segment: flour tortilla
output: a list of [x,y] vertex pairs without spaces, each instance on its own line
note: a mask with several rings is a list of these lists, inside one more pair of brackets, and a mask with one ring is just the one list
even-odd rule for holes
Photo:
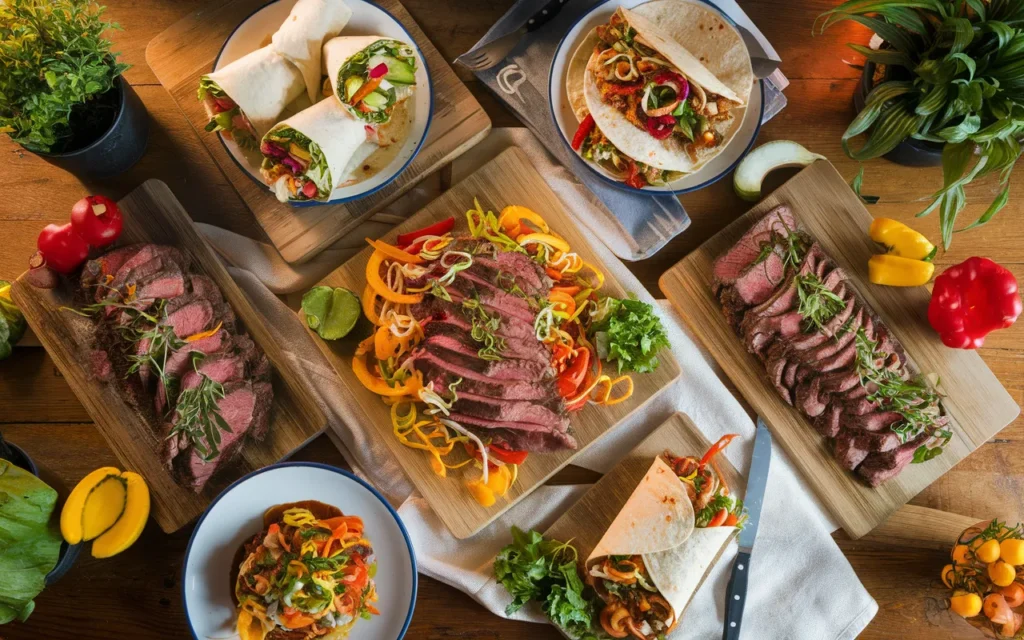
[[[206,76],[213,81],[237,104],[256,130],[258,137],[262,137],[275,123],[287,105],[304,93],[304,85],[302,75],[296,67],[278,54],[268,45],[245,56]],[[208,112],[208,116],[212,118],[214,114]]]
[[658,456],[585,563],[588,569],[610,555],[641,555],[654,585],[672,607],[677,617],[681,616],[708,569],[718,558],[725,544],[736,531],[734,527],[694,528],[695,515],[684,485],[665,461]]
[[362,146],[368,138],[363,123],[354,119],[334,100],[322,100],[311,107],[279,123],[272,128],[270,132],[285,127],[289,127],[303,134],[318,145],[326,158],[333,188],[338,188],[353,172],[349,167],[354,157],[365,152],[367,148]]
[[[595,56],[594,47],[599,41],[595,32],[591,32],[570,59],[566,81],[569,98],[578,118],[582,110],[578,103],[581,95],[587,111],[594,116],[597,126],[620,151],[635,160],[663,170],[692,173],[722,152],[734,138],[754,81],[748,52],[738,32],[709,8],[683,0],[657,0],[637,6],[634,10],[622,9],[624,16],[637,31],[639,36],[682,72],[689,80],[740,105],[731,109],[728,118],[715,123],[712,128],[724,138],[715,148],[697,147],[692,158],[679,141],[673,139],[657,140],[628,121],[622,113],[602,100],[593,74],[587,67]],[[700,53],[696,56],[682,46],[681,41]]]
[[[380,40],[401,41],[390,37],[369,35],[371,36],[341,36],[332,39],[325,44],[323,50],[324,70],[331,83],[336,100],[352,113],[356,113],[355,109],[346,103],[342,102],[341,96],[345,95],[344,89],[339,83],[339,71],[351,57]],[[414,86],[404,85],[394,85],[396,93],[396,104],[408,99],[413,93]]]
[[289,15],[272,38],[272,47],[282,56],[297,66],[301,72],[310,102],[316,102],[320,90],[321,52],[325,40],[339,34],[351,18],[352,11],[343,0],[298,0]]

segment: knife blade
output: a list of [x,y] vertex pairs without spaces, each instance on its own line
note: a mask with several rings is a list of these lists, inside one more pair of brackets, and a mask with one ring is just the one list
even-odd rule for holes
[[763,499],[769,471],[772,445],[771,435],[762,419],[758,416],[754,448],[748,477],[744,503],[748,518],[738,537],[739,549],[727,588],[725,610],[725,624],[723,630],[723,640],[738,640],[746,597],[752,550],[755,541]]

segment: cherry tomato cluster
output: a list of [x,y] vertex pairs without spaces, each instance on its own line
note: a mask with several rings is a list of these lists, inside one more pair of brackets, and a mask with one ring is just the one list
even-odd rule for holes
[[116,202],[104,196],[97,195],[84,197],[72,207],[69,223],[63,225],[49,224],[41,232],[37,240],[37,248],[48,266],[58,273],[69,274],[81,265],[87,259],[90,248],[103,248],[115,242],[121,234],[123,223],[122,214]]

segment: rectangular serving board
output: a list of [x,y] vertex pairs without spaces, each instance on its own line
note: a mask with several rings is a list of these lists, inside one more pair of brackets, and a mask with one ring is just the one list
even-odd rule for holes
[[298,207],[280,203],[266,186],[257,183],[236,164],[218,135],[203,131],[208,120],[196,93],[200,76],[210,72],[225,41],[241,21],[265,4],[267,0],[230,0],[226,2],[212,2],[176,23],[150,41],[146,51],[146,60],[161,83],[168,91],[207,149],[285,260],[291,263],[305,262],[327,248],[370,216],[384,208],[424,178],[483,139],[491,128],[490,118],[398,0],[380,0],[377,4],[387,11],[407,29],[422,52],[432,78],[434,110],[426,141],[416,157],[393,182],[373,194],[344,204]]
[[[544,532],[545,537],[562,541],[571,540],[582,561],[590,555],[629,497],[647,472],[657,456],[667,451],[679,456],[702,456],[711,444],[686,414],[676,413],[654,431],[586,492],[583,496]],[[719,457],[716,462],[729,486],[738,494],[745,494],[746,481],[725,457]],[[734,539],[735,534],[725,540],[699,582],[691,597],[696,593],[730,542]],[[682,619],[686,608],[676,614]]]
[[[659,356],[661,363],[655,373],[634,374],[635,392],[629,400],[609,407],[588,406],[572,416],[571,424],[579,444],[579,450],[531,454],[519,470],[519,477],[505,498],[489,508],[481,507],[461,485],[478,471],[451,471],[448,478],[441,478],[432,472],[425,453],[402,446],[393,435],[389,409],[380,398],[363,387],[352,372],[351,361],[356,345],[371,333],[372,326],[364,317],[345,340],[326,342],[309,331],[344,383],[345,400],[363,425],[369,425],[387,445],[413,483],[456,537],[465,538],[473,535],[545,481],[600,437],[644,404],[679,376],[680,368],[668,351]],[[381,239],[392,244],[398,234],[453,216],[465,231],[465,212],[472,207],[474,197],[478,198],[484,209],[498,211],[511,204],[526,206],[542,215],[552,229],[563,236],[575,252],[604,272],[606,279],[602,293],[621,298],[630,293],[597,261],[588,241],[555,195],[520,150],[511,147],[446,192]],[[372,252],[368,247],[328,276],[319,284],[334,287],[344,287],[360,294],[366,286],[365,267]]]
[[139,472],[150,486],[153,516],[164,532],[172,533],[194,519],[227,485],[250,472],[281,460],[319,434],[327,421],[302,377],[288,360],[282,346],[273,341],[263,319],[251,305],[206,241],[197,232],[190,218],[164,182],[150,179],[119,202],[124,216],[124,228],[118,244],[153,243],[176,246],[217,283],[244,328],[266,354],[274,367],[273,382],[274,398],[268,433],[263,442],[247,441],[237,461],[217,473],[201,494],[179,484],[161,462],[159,452],[162,442],[153,425],[155,418],[144,416],[125,400],[116,382],[104,382],[94,377],[90,363],[91,321],[63,308],[73,306],[73,284],[64,278],[56,290],[40,290],[26,284],[24,274],[12,285],[12,296],[32,328],[126,470]]
[[[824,504],[854,539],[866,534],[1016,418],[1020,409],[976,352],[946,348],[926,321],[930,293],[926,287],[901,288],[871,285],[867,279],[867,261],[878,250],[867,234],[873,218],[830,162],[820,160],[807,167],[749,211],[667,271],[660,280],[660,287],[756,412],[761,415]],[[779,204],[789,204],[797,220],[844,270],[860,295],[901,341],[918,372],[939,375],[944,408],[950,417],[954,435],[943,454],[925,463],[909,465],[899,476],[874,489],[835,462],[829,444],[796,409],[783,401],[772,386],[761,363],[748,352],[726,322],[719,303],[711,291],[713,262],[745,233],[759,217]]]

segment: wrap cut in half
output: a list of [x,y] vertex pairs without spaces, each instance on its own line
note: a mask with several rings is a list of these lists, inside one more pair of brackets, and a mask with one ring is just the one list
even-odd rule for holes
[[272,46],[275,51],[298,67],[301,72],[308,96],[311,102],[316,102],[320,88],[321,68],[321,51],[325,41],[341,32],[351,18],[352,10],[343,0],[298,0],[286,19],[272,37]]
[[413,47],[405,42],[381,36],[342,36],[330,40],[324,47],[324,66],[336,101],[355,117],[374,127],[388,124],[397,106],[411,97],[416,87],[417,58]]
[[702,580],[709,566],[716,560],[725,544],[736,531],[735,527],[695,528],[695,513],[685,485],[663,458],[658,456],[586,561],[586,577],[607,605],[602,612],[602,626],[618,628],[623,625],[632,635],[647,638],[662,637],[673,629]]
[[300,72],[294,65],[279,55],[269,45],[250,53],[218,70],[201,77],[198,94],[209,118],[206,131],[223,131],[244,148],[255,149],[260,138],[274,125],[286,106],[303,93],[304,85]]
[[262,139],[260,150],[264,158],[261,165],[261,175],[281,202],[314,200],[325,201],[330,199],[332,191],[349,179],[355,166],[361,163],[375,151],[378,146],[368,139],[371,134],[363,123],[351,117],[335,100],[323,100],[274,126]]
[[734,138],[754,81],[749,55],[739,33],[710,8],[683,0],[656,0],[631,9],[619,8],[607,23],[596,28],[588,40],[596,44],[590,50],[578,49],[575,55],[588,57],[585,66],[572,59],[567,80],[570,94],[581,94],[598,130],[627,158],[665,172],[692,173],[723,151]]

